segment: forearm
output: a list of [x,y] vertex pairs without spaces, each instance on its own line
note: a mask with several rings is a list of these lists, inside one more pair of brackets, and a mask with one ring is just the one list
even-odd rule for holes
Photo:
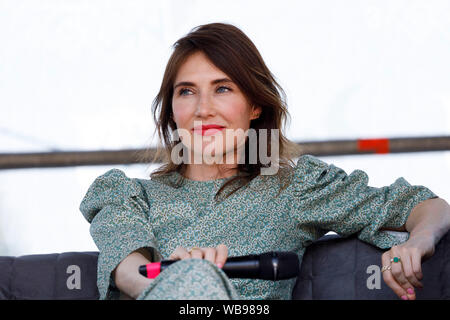
[[146,278],[139,273],[139,266],[151,262],[149,258],[144,256],[141,250],[137,250],[132,253],[125,258],[116,268],[113,274],[116,285],[122,293],[124,293],[135,300],[139,295],[153,280]]
[[450,228],[450,206],[444,199],[438,198],[433,199],[429,199],[422,202],[413,208],[405,225],[406,230],[410,233],[410,237],[421,236],[432,236],[435,244],[447,233]]

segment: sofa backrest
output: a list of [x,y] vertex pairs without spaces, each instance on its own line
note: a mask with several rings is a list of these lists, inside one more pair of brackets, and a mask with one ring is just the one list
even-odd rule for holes
[[[299,275],[292,295],[292,299],[398,299],[391,289],[386,286],[382,278],[380,267],[382,250],[361,241],[354,236],[347,238],[342,238],[336,235],[327,235],[309,246],[304,255]],[[13,257],[4,256],[0,257],[0,299],[83,299],[87,300],[99,298],[96,282],[98,252],[67,252],[58,254],[44,254]],[[438,243],[434,256],[422,264],[424,276],[423,280],[424,288],[415,292],[418,299],[450,299],[450,232]]]

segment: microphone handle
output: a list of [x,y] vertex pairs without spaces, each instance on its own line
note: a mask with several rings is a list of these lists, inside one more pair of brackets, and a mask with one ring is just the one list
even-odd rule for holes
[[222,268],[222,269],[226,275],[230,278],[241,278],[258,279],[260,276],[260,268],[259,257],[256,255],[249,255],[251,256],[229,257]]
[[[259,255],[246,255],[248,256],[229,257],[222,268],[225,274],[230,278],[239,278],[260,279],[260,270]],[[166,268],[173,263],[177,262],[179,260],[161,260],[161,272]]]
[[[277,281],[292,278],[298,275],[299,264],[297,255],[294,253],[286,253],[268,252],[260,255],[252,255],[233,257],[228,258],[222,269],[229,278],[239,278],[256,279]],[[139,271],[144,277],[153,278],[155,277],[166,268],[180,260],[162,260],[162,261],[139,266]],[[291,263],[291,268],[287,265]]]

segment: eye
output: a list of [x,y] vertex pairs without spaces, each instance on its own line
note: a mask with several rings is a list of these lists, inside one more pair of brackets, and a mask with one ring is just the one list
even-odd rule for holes
[[184,92],[189,91],[190,91],[190,90],[186,88],[183,88],[179,90],[179,95],[184,95]]
[[[179,90],[179,94],[180,96],[187,95],[183,93],[187,92],[191,91],[189,90],[191,89],[183,88]],[[221,91],[223,92],[232,91],[232,89],[228,87],[224,86],[220,86],[217,90],[225,89],[228,91]]]
[[231,89],[227,87],[223,86],[220,86],[218,89],[218,90],[223,89],[228,89],[226,90],[231,91]]

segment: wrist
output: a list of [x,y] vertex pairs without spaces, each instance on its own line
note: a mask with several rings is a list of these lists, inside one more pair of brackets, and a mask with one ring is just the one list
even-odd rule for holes
[[136,280],[133,286],[133,290],[131,296],[132,298],[136,300],[143,291],[152,283],[154,279],[151,279],[145,278],[141,275],[140,274],[140,278],[136,279]]
[[415,236],[430,238],[432,239],[434,244],[437,244],[442,237],[447,233],[450,228],[450,207],[445,200],[439,198],[437,199],[429,199],[422,202],[413,209],[405,225],[406,229],[410,232],[410,236],[417,237]]
[[418,230],[413,230],[410,232],[409,239],[420,239],[423,241],[428,241],[432,243],[434,245],[436,244],[437,240],[436,234],[429,229],[420,229]]

